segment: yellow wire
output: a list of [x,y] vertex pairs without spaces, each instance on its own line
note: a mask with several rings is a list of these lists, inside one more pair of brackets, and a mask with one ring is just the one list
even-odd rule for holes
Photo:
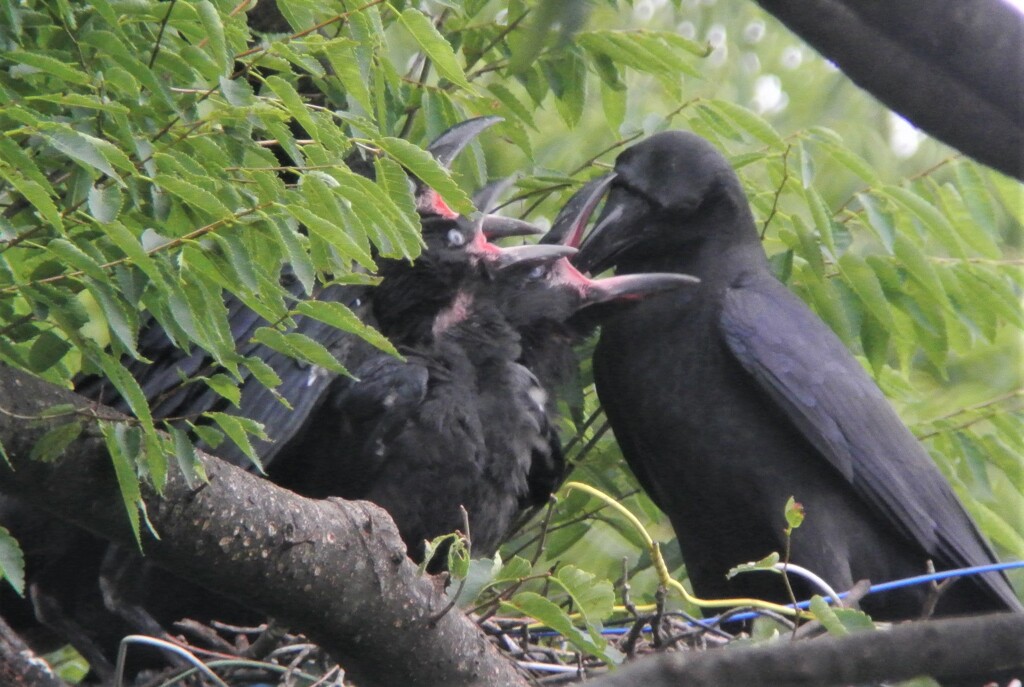
[[671,577],[658,543],[654,541],[641,522],[624,506],[605,493],[589,485],[577,482],[569,482],[564,485],[565,491],[579,490],[594,496],[623,515],[643,538],[650,551],[656,572],[663,587],[677,590],[684,600],[702,608],[727,608],[743,606],[768,610],[792,617],[813,617],[812,613],[798,610],[787,606],[751,598],[738,598],[711,600],[704,600],[690,594],[680,582]]

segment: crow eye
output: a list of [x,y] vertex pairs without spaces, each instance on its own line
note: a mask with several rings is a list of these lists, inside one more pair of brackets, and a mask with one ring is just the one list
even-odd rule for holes
[[542,279],[546,277],[548,273],[548,265],[539,265],[532,268],[527,274],[527,278],[531,280],[538,280]]
[[450,246],[460,246],[464,245],[466,240],[464,235],[459,229],[451,229],[447,234],[447,241]]

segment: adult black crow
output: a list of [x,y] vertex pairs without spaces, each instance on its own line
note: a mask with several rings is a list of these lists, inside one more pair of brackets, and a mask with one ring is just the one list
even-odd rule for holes
[[[691,133],[665,132],[651,137],[620,154],[607,203],[576,259],[577,266],[597,272],[612,266],[621,274],[655,270],[691,274],[702,279],[698,288],[652,297],[604,325],[593,359],[597,390],[622,451],[641,484],[672,521],[695,592],[704,597],[753,596],[782,602],[788,598],[777,575],[748,573],[726,580],[730,567],[784,550],[784,503],[792,495],[804,506],[807,518],[792,538],[791,561],[814,571],[840,591],[863,579],[885,581],[925,572],[929,559],[938,570],[996,562],[994,553],[935,466],[868,375],[832,331],[772,275],[741,184],[723,156],[710,143]],[[1023,608],[1005,577],[997,572],[958,581],[938,599],[936,614],[952,614]],[[921,613],[929,589],[918,587],[865,598],[862,606],[877,619],[911,618]],[[799,596],[812,591],[797,582]]]

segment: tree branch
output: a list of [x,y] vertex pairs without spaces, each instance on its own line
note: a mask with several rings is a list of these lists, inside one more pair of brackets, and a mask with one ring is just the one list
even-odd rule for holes
[[941,681],[952,680],[957,684],[983,685],[989,679],[1000,679],[1004,685],[1009,678],[1003,670],[1017,668],[1016,675],[1024,675],[1024,614],[1014,613],[910,623],[894,626],[889,631],[861,632],[842,637],[823,637],[812,641],[778,642],[722,651],[666,653],[637,663],[592,683],[594,687],[613,687],[639,685],[647,687],[665,687],[684,684],[688,687],[754,684],[821,687],[910,679],[922,675],[930,675]]
[[56,676],[46,662],[34,654],[3,618],[0,618],[0,684],[16,687],[70,687],[67,683]]
[[759,4],[841,69],[850,79],[930,135],[1009,175],[1024,180],[1024,15],[1001,0],[905,0],[894,2],[854,0],[756,0]]
[[[149,560],[208,588],[294,625],[325,647],[360,685],[526,685],[511,662],[502,657],[463,613],[437,614],[448,602],[437,579],[418,574],[387,512],[367,502],[305,499],[216,458],[201,457],[210,481],[192,491],[178,472],[169,475],[163,498],[142,487],[149,518],[162,538],[144,535],[143,547]],[[84,432],[55,462],[44,463],[28,459],[33,446],[46,431],[66,421],[65,417],[25,421],[60,403],[89,408],[89,401],[18,370],[0,364],[0,440],[14,469],[0,462],[0,490],[34,504],[60,518],[114,540],[131,543],[132,537],[107,451],[97,432]]]

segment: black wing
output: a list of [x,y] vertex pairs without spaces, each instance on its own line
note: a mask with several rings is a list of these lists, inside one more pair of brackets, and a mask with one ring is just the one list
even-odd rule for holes
[[[141,355],[152,362],[125,360],[126,366],[140,384],[155,418],[195,418],[206,412],[219,411],[250,418],[264,425],[271,441],[254,441],[254,447],[264,467],[269,465],[301,428],[317,407],[325,401],[328,390],[337,378],[337,374],[288,356],[251,340],[257,329],[268,325],[267,321],[235,297],[229,297],[226,304],[230,329],[239,354],[245,357],[254,356],[266,363],[281,378],[281,384],[271,391],[242,366],[241,398],[237,408],[204,383],[182,381],[223,372],[203,349],[183,350],[176,345],[155,317],[141,330],[138,345]],[[374,349],[356,336],[314,319],[300,315],[295,317],[295,330],[322,344],[348,368],[356,367]],[[368,317],[367,288],[359,286],[331,285],[318,294],[318,300],[344,302],[364,318]],[[123,412],[129,412],[127,405],[101,377],[86,377],[77,384],[78,393],[110,405]],[[237,465],[249,467],[252,462],[229,440],[212,452]],[[283,283],[292,298],[304,298],[300,284],[286,273]]]
[[[997,562],[997,558],[924,449],[906,427],[868,374],[830,329],[782,284],[769,276],[757,276],[727,290],[720,322],[721,330],[732,353],[818,451],[851,484],[857,494],[888,521],[904,537],[920,544],[935,561],[952,568]],[[1021,604],[1002,575],[984,575],[981,581],[1011,608],[1019,608]]]

